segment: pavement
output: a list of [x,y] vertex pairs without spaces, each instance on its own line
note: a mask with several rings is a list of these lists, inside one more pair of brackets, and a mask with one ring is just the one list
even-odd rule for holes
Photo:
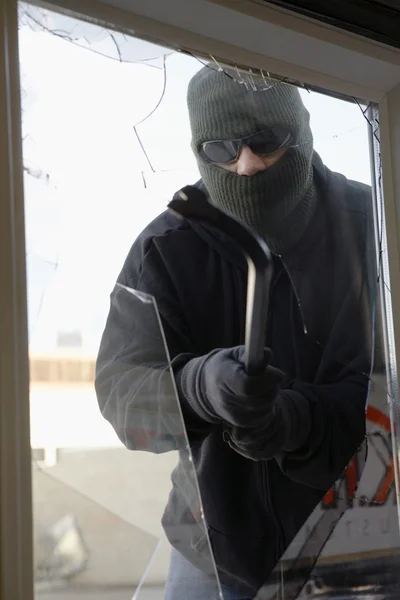
[[[50,592],[41,592],[35,596],[35,600],[132,600],[132,589],[97,590],[77,589],[76,590],[64,591],[59,590]],[[159,587],[157,588],[144,588],[136,600],[164,600],[164,589]],[[398,594],[372,595],[369,594],[365,595],[361,594],[355,596],[351,595],[351,599],[364,600],[399,600]],[[320,600],[349,600],[350,596],[334,596],[324,595]]]
[[[37,591],[35,595],[35,600],[132,600],[133,596],[133,592],[131,588],[106,589],[108,590],[101,589],[71,588],[67,590],[63,589]],[[163,600],[164,596],[164,589],[160,587],[149,587],[143,588],[136,600]]]
[[[132,588],[113,588],[105,589],[95,588],[91,586],[90,588],[81,587],[77,588],[45,590],[35,593],[35,600],[133,600],[133,593]],[[319,600],[347,600],[351,597],[352,600],[399,600],[399,595],[397,592],[393,593],[383,594],[379,593],[375,594],[363,593],[358,594],[334,595],[325,594],[321,596],[317,595],[305,596],[308,598],[319,598]],[[135,600],[164,600],[164,587],[144,587],[138,596]]]

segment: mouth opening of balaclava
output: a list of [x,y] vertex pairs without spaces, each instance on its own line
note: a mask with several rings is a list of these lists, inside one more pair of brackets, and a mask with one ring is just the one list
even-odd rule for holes
[[[310,118],[297,88],[286,83],[276,83],[268,88],[261,80],[251,89],[225,72],[216,70],[211,66],[206,66],[193,77],[189,85],[187,98],[192,135],[192,147],[197,159],[200,173],[207,189],[212,203],[246,223],[266,241],[272,252],[279,254],[286,251],[302,237],[310,221],[316,204],[316,193],[313,177],[313,139],[309,122]],[[273,165],[251,176],[237,174],[207,161],[200,151],[202,144],[207,141],[245,137],[277,125],[284,127],[290,133],[291,142],[284,155]]]

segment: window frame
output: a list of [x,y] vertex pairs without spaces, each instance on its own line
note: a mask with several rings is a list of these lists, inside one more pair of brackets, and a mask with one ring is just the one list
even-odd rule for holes
[[[16,0],[0,0],[0,122],[4,124],[0,129],[0,311],[0,597],[9,600],[33,600],[31,457],[29,426],[29,358],[28,353],[24,211],[18,51],[18,4]],[[235,44],[209,36],[208,30],[194,32],[170,23],[146,16],[141,1],[133,3],[129,10],[94,0],[56,0],[39,5],[139,37],[206,56],[211,54],[222,62],[230,62],[280,74],[294,81],[305,82],[312,87],[350,95],[376,103],[379,110],[384,203],[392,307],[400,306],[400,170],[395,166],[400,164],[400,77],[390,90],[350,81],[343,63],[343,77],[329,75],[321,62],[321,71],[288,62],[287,57],[251,51],[237,40]],[[264,5],[262,15],[258,4],[246,1],[220,0],[210,3],[226,11],[226,18],[245,13],[267,26],[271,23],[293,33],[293,55],[300,49],[299,40],[308,37],[326,53],[326,42],[349,53],[354,61],[354,52],[363,58],[364,64],[376,68],[376,58],[400,66],[400,52],[376,43]],[[400,311],[394,311],[392,323],[393,347],[400,347]],[[154,1],[149,4],[155,12],[164,5],[162,0]],[[396,455],[398,459],[400,448],[396,445]],[[398,370],[400,365],[394,354]]]

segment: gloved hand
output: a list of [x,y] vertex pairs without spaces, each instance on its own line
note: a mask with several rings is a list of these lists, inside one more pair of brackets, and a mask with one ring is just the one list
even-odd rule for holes
[[258,375],[246,375],[244,363],[244,345],[231,348],[216,350],[205,356],[190,360],[181,371],[179,381],[180,388],[183,394],[197,414],[205,420],[212,423],[224,422],[234,437],[240,441],[241,435],[246,431],[245,438],[247,440],[247,432],[258,429],[273,420],[276,412],[276,403],[283,380],[285,376],[279,369],[270,366],[271,354],[270,350],[266,349],[265,354],[265,369]]
[[224,433],[224,438],[231,448],[246,458],[254,460],[262,460],[269,459],[285,450],[290,425],[284,412],[282,414],[281,409],[285,396],[278,395],[274,404],[274,411],[268,417],[260,420],[259,426],[242,428],[240,427],[226,427]]

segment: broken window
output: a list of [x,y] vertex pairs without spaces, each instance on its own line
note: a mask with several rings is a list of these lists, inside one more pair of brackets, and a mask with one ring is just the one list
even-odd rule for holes
[[[360,99],[336,99],[309,89],[307,85],[283,80],[276,74],[220,64],[216,57],[199,58],[32,6],[20,4],[20,42],[31,374],[31,417],[37,594],[61,588],[80,599],[83,590],[120,588],[121,598],[163,598],[172,547],[204,575],[207,599],[235,593],[247,598],[297,598],[362,590],[379,594],[397,582],[396,558],[398,539],[391,406],[396,394],[396,375],[390,350],[390,287],[387,275],[384,221],[380,191],[379,114]],[[247,234],[263,250],[269,274],[266,304],[252,314],[253,331],[264,331],[257,344],[271,347],[268,364],[282,372],[278,395],[268,396],[303,421],[293,420],[290,436],[285,438],[286,420],[272,436],[270,422],[243,428],[216,414],[200,416],[183,397],[182,370],[188,362],[218,349],[246,344],[245,308],[252,304],[245,256],[234,238],[205,221],[208,209],[180,220],[166,208],[176,191],[201,179],[204,184],[188,190],[190,205],[192,192],[206,192],[207,206],[248,225]],[[192,231],[188,246],[176,246],[154,237],[158,227]],[[105,325],[96,380],[100,409],[94,388],[95,364]],[[154,223],[129,255],[132,244],[154,218]],[[189,257],[192,242],[199,250]],[[135,262],[142,251],[143,265]]]

